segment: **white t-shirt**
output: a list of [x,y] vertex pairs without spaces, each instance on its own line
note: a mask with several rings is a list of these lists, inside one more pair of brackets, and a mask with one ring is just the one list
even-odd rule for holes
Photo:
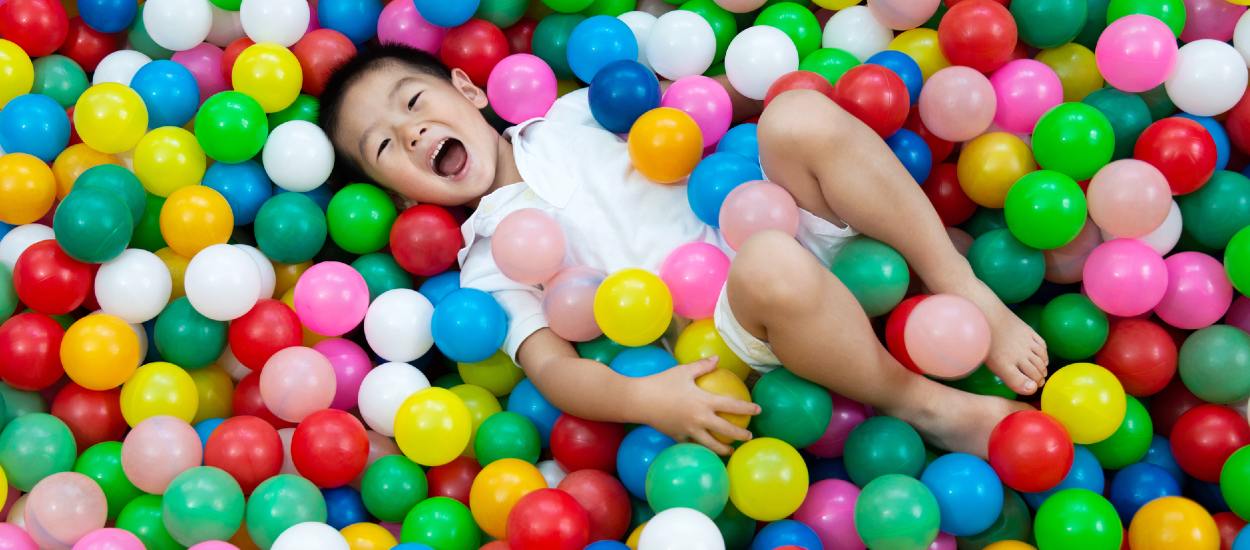
[[[540,287],[517,282],[502,274],[492,256],[490,239],[501,220],[513,212],[530,207],[547,213],[562,226],[566,241],[565,266],[586,266],[608,274],[631,266],[657,272],[664,259],[677,247],[692,242],[707,242],[716,245],[732,258],[734,254],[717,230],[701,222],[690,208],[685,185],[664,185],[653,182],[634,170],[625,140],[597,125],[589,109],[587,89],[568,93],[556,102],[544,118],[533,119],[508,129],[503,136],[511,141],[517,167],[523,181],[498,189],[481,199],[478,207],[461,228],[465,246],[459,253],[462,286],[490,292],[509,315],[509,329],[503,350],[515,360],[520,345],[533,333],[547,326]],[[798,240],[828,263],[843,241],[856,233],[850,228],[841,228],[802,210]]]

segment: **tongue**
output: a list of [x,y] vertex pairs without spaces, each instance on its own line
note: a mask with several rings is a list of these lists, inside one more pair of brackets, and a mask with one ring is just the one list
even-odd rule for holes
[[439,173],[446,177],[454,176],[460,173],[464,168],[467,161],[467,153],[463,145],[459,140],[451,139],[444,146],[437,160],[437,168]]

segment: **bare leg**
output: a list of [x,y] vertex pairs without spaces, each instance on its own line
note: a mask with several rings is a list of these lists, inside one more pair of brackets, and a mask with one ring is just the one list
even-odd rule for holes
[[802,208],[835,223],[850,225],[864,234],[889,244],[901,253],[930,290],[960,295],[974,302],[986,315],[992,328],[992,343],[986,365],[1019,394],[1033,394],[1044,381],[1048,360],[1045,343],[1029,326],[1014,315],[973,273],[965,258],[956,251],[930,202],[881,139],[866,126],[819,93],[798,90],[781,95],[763,113],[759,125],[762,164],[770,179],[788,189]]

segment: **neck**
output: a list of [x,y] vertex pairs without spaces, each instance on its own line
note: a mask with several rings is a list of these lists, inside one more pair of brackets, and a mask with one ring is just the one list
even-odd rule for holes
[[[511,142],[502,136],[497,142],[495,171],[495,175],[491,186],[483,196],[488,195],[498,189],[521,181],[521,177],[515,163],[515,159]],[[469,205],[474,208],[478,206],[479,198]]]

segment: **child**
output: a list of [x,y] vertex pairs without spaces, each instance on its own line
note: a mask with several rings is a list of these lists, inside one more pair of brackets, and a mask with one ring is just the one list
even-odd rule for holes
[[[711,242],[732,255],[717,231],[699,221],[689,207],[684,187],[653,184],[632,168],[625,141],[595,124],[583,90],[558,99],[548,115],[497,133],[479,111],[487,106],[486,94],[460,70],[449,70],[425,52],[385,45],[359,54],[334,73],[322,98],[322,123],[344,164],[411,202],[476,208],[463,228],[466,246],[460,253],[461,285],[491,292],[511,319],[505,348],[550,401],[565,412],[593,420],[647,424],[677,439],[698,442],[724,455],[731,451],[712,434],[747,440],[752,435],[716,414],[757,414],[759,406],[702,391],[693,380],[717,367],[711,358],[643,378],[625,378],[603,364],[580,358],[572,346],[545,327],[540,288],[511,281],[494,265],[489,242],[497,224],[508,214],[522,208],[538,208],[561,222],[568,244],[567,261],[609,273],[629,266],[655,271],[673,248],[692,241]],[[797,239],[775,231],[756,235],[738,249],[713,320],[728,346],[755,369],[765,371],[781,364],[802,377],[911,423],[934,445],[985,456],[989,433],[1001,418],[1027,405],[998,398],[965,393],[907,371],[880,344],[857,300],[826,266],[839,247],[859,232],[897,248],[931,291],[961,295],[978,305],[993,327],[988,367],[1020,394],[1033,394],[1044,380],[1048,361],[1044,341],[982,284],[952,244],[927,198],[875,133],[818,92],[796,91],[780,95],[763,111],[758,124],[760,162],[769,179],[787,189],[804,211]],[[739,115],[749,116],[762,108],[728,87]]]

